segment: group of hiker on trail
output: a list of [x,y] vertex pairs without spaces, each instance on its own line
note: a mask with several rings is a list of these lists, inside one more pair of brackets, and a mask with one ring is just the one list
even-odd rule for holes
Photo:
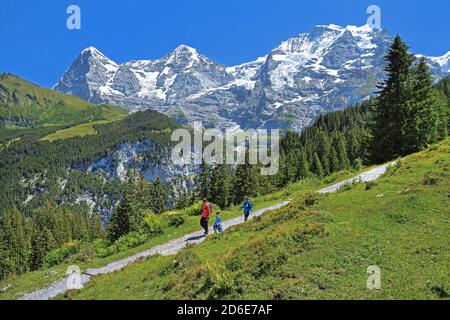
[[[205,232],[205,237],[209,232],[209,220],[212,215],[212,205],[208,202],[206,198],[203,198],[202,203],[201,212],[201,216],[200,225],[204,228]],[[241,207],[243,210],[244,216],[244,220],[247,221],[251,213],[254,206],[249,196],[246,196],[244,201]],[[213,225],[214,233],[223,233],[224,229],[222,223],[221,213],[218,211],[216,214],[215,220]]]

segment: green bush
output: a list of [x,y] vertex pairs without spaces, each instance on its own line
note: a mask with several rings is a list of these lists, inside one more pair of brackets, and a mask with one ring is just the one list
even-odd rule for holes
[[149,213],[144,217],[143,224],[143,233],[150,237],[154,236],[163,232],[162,224],[161,224],[160,220],[155,214]]
[[226,270],[222,268],[217,265],[209,265],[208,263],[207,268],[206,277],[204,285],[204,288],[209,288],[208,299],[220,299],[231,293],[236,290],[234,280],[231,274]]
[[400,224],[404,224],[408,223],[413,220],[412,218],[406,215],[402,214],[388,213],[390,214],[386,214],[386,217],[390,220],[396,223]]
[[437,174],[432,172],[428,172],[424,177],[423,180],[423,184],[427,186],[432,186],[436,185],[440,182],[440,178]]
[[312,193],[308,195],[305,200],[304,203],[306,206],[310,207],[315,205],[319,199],[319,195],[314,193]]
[[79,251],[74,255],[74,259],[78,261],[84,262],[86,263],[92,261],[93,258],[97,256],[97,253],[93,243],[83,243]]
[[349,182],[345,183],[339,188],[338,192],[343,192],[352,190],[358,183],[358,182],[354,181],[356,182]]
[[119,252],[125,251],[131,248],[133,248],[145,243],[148,238],[146,235],[135,232],[132,232],[128,234],[124,236],[123,236],[116,241],[114,243],[115,251],[112,245],[107,249],[111,248],[112,254]]
[[92,246],[95,250],[96,255],[103,258],[109,256],[119,253],[138,246],[146,242],[149,237],[145,234],[136,232],[132,232],[123,236],[117,240],[112,244],[108,246],[106,241],[102,240],[95,240]]
[[197,216],[201,215],[201,211],[202,203],[201,201],[196,203],[195,203],[189,207],[183,210],[184,213],[189,216]]
[[69,257],[70,256],[76,253],[80,250],[80,242],[78,241],[72,241],[68,243],[67,243],[62,246],[47,253],[46,257],[45,258],[45,265],[49,267],[59,264]]
[[114,244],[112,245],[110,245],[107,249],[107,256],[110,256],[115,254],[118,253],[118,249],[116,245]]
[[164,221],[165,226],[170,227],[178,227],[182,225],[186,222],[187,218],[186,214],[182,212],[168,212],[163,215]]
[[374,181],[370,181],[366,183],[365,191],[366,189],[366,191],[374,189],[378,184],[378,183]]
[[126,250],[134,245],[136,241],[135,238],[135,233],[133,232],[121,237],[115,243],[119,252],[125,251]]
[[361,158],[358,158],[353,161],[353,165],[352,165],[354,170],[357,171],[361,170],[364,167],[363,162]]
[[289,255],[287,243],[276,236],[263,239],[258,239],[246,243],[245,247],[239,248],[239,252],[226,259],[225,264],[225,268],[230,272],[250,272],[254,277],[258,278],[268,274],[268,272],[282,265],[286,262]]
[[200,264],[200,259],[199,257],[194,251],[190,250],[181,250],[176,256],[172,263],[172,265],[171,269],[175,272],[180,272],[185,270],[191,267],[196,266]]
[[450,294],[448,290],[441,284],[437,285],[432,285],[430,289],[430,291],[434,293],[439,299],[448,299],[450,296]]
[[109,256],[110,255],[108,251],[108,248],[97,248],[96,251],[97,256],[101,258],[104,258]]
[[96,250],[96,251],[101,250],[107,249],[108,243],[105,239],[98,239],[93,241],[93,245]]

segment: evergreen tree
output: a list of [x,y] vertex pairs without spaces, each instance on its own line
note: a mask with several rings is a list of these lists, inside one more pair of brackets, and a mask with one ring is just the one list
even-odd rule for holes
[[221,209],[228,207],[231,203],[232,198],[231,193],[232,181],[229,166],[226,164],[218,164],[212,168],[211,172],[210,183],[210,201],[219,205]]
[[130,222],[130,212],[132,212],[136,209],[135,205],[129,195],[125,195],[124,199],[120,203],[115,209],[112,216],[107,229],[107,236],[109,241],[113,242],[117,240],[121,237],[127,234],[131,231]]
[[411,96],[411,66],[414,60],[413,56],[408,51],[408,46],[397,35],[385,59],[387,62],[385,69],[387,76],[387,80],[381,83],[379,95],[376,100],[375,117],[375,122],[373,130],[373,135],[372,156],[374,161],[381,162],[392,159],[398,156],[402,153],[401,147],[404,139],[402,132],[402,127],[405,117],[405,108]]
[[326,132],[322,132],[321,135],[318,150],[318,154],[320,161],[322,165],[323,171],[325,175],[329,174],[331,172],[330,167],[330,157],[331,145],[330,141],[329,136]]
[[448,124],[448,115],[447,110],[448,106],[433,86],[433,77],[424,58],[420,59],[416,66],[412,66],[414,59],[408,52],[408,46],[397,36],[386,58],[388,62],[386,69],[388,79],[380,85],[381,90],[376,105],[376,119],[373,134],[373,147],[372,158],[377,162],[385,161],[418,151],[446,136]]
[[190,206],[195,202],[195,197],[193,193],[189,190],[185,190],[183,186],[180,186],[178,194],[174,204],[174,208],[177,210],[180,210]]
[[338,154],[335,148],[333,146],[331,149],[330,161],[330,165],[332,172],[335,172],[340,170],[340,168],[341,168],[339,159]]
[[236,166],[235,174],[233,184],[233,203],[237,204],[241,203],[246,195],[254,197],[258,195],[259,186],[258,183],[258,177],[257,166],[249,164],[249,156],[247,150],[245,164],[240,164]]
[[95,214],[90,217],[89,218],[89,225],[90,241],[96,240],[99,239],[104,239],[106,235],[106,233],[101,220],[101,216],[97,214]]
[[348,158],[346,146],[346,143],[344,139],[343,135],[337,132],[336,134],[335,132],[334,147],[335,151],[336,149],[338,160],[339,158],[339,165],[336,169],[336,171],[346,170],[350,168],[350,162]]
[[56,248],[56,244],[53,236],[51,232],[48,227],[42,226],[34,225],[33,230],[31,243],[32,247],[31,261],[30,265],[32,270],[37,270],[43,267],[47,253]]
[[413,76],[412,83],[413,88],[412,95],[406,106],[406,115],[402,130],[405,137],[405,142],[402,149],[402,154],[409,154],[423,149],[432,143],[434,143],[446,136],[447,120],[445,113],[445,102],[433,86],[433,77],[424,58],[421,58],[417,66],[413,70]]
[[358,135],[358,130],[356,129],[352,129],[354,130],[350,130],[347,134],[347,138],[348,154],[348,158],[353,160],[361,157],[362,156],[360,153],[361,138],[363,138]]
[[154,194],[152,190],[153,188],[152,183],[145,180],[137,171],[132,170],[128,172],[128,177],[127,192],[130,198],[132,198],[135,205],[144,210],[150,208],[153,210],[153,198]]
[[296,163],[297,162],[296,157],[293,152],[290,152],[286,154],[282,154],[280,157],[280,167],[279,184],[280,186],[284,186],[296,181],[297,176],[297,172]]
[[353,162],[352,165],[353,169],[357,171],[361,170],[362,169],[364,165],[363,166],[363,162],[360,158],[356,158]]
[[320,177],[323,177],[324,172],[323,169],[321,162],[317,153],[315,153],[313,157],[313,159],[312,168],[311,168],[313,173]]
[[158,214],[163,212],[165,209],[168,201],[168,197],[169,197],[168,191],[165,186],[161,181],[159,177],[152,183],[152,208],[153,212]]
[[296,175],[296,180],[304,179],[308,177],[309,171],[309,167],[306,155],[303,149],[304,148],[300,148],[298,154],[295,159],[296,159],[296,166],[297,170]]
[[436,86],[436,89],[441,93],[443,101],[444,100],[446,100],[446,108],[444,105],[444,110],[442,110],[442,119],[445,123],[445,119],[447,118],[447,128],[445,132],[448,135],[450,132],[450,76],[447,76],[439,81]]
[[199,197],[202,198],[209,198],[210,194],[210,167],[207,163],[203,161],[203,162],[200,169],[200,173],[198,174],[197,175],[195,179],[196,183],[196,191]]
[[448,76],[438,81],[438,83],[436,85],[436,89],[437,89],[445,96],[449,99],[450,99],[450,76]]

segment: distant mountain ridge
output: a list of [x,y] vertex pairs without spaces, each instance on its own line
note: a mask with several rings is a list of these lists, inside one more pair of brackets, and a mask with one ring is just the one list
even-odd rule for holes
[[[141,60],[117,64],[93,47],[83,50],[53,89],[58,91],[78,96],[94,103],[108,103],[120,105],[133,111],[150,108],[166,114],[182,123],[200,120],[207,126],[246,128],[291,128],[299,132],[309,124],[321,113],[339,109],[366,99],[374,92],[376,83],[383,79],[384,58],[393,38],[386,30],[373,30],[367,25],[359,27],[353,26],[321,25],[313,28],[310,32],[301,34],[283,42],[267,55],[249,63],[231,67],[223,66],[200,54],[196,49],[182,45],[166,56],[158,60]],[[450,52],[441,57],[427,57],[432,72],[439,78],[450,74],[449,62]]]

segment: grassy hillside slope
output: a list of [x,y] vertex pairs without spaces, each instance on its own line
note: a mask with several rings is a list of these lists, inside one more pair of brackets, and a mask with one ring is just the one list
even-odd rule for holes
[[117,120],[126,116],[126,111],[122,108],[111,106],[98,106],[85,101],[77,97],[63,94],[43,88],[10,74],[0,74],[0,125],[6,125],[10,127],[49,126],[56,126],[71,125],[102,120]]
[[[184,250],[174,257],[156,256],[130,266],[119,272],[95,278],[81,291],[68,293],[65,298],[80,299],[235,299],[433,299],[450,298],[450,274],[448,269],[450,258],[450,209],[448,205],[450,194],[450,139],[439,145],[405,158],[376,183],[360,184],[349,186],[335,194],[321,196],[300,190],[296,191],[288,207],[269,213],[246,224],[230,229],[223,236],[211,237],[204,243]],[[374,291],[366,289],[367,267],[378,264],[382,273],[382,290]]]

